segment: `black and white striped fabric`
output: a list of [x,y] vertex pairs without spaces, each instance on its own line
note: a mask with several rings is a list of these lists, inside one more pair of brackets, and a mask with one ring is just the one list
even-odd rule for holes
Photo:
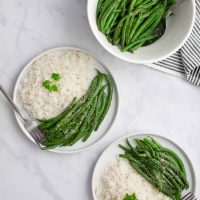
[[184,45],[180,50],[170,57],[164,60],[157,63],[152,64],[151,67],[157,66],[160,69],[164,68],[164,69],[169,71],[173,71],[177,73],[185,74],[187,80],[191,83],[196,85],[200,85],[200,0],[196,0],[196,17],[195,22],[192,33],[187,41]]

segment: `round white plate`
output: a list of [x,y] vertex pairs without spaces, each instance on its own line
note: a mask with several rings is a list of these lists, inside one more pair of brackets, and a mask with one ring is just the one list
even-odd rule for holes
[[[187,191],[191,191],[195,194],[195,186],[196,182],[195,177],[195,173],[192,164],[190,160],[184,151],[176,144],[172,141],[162,136],[157,135],[149,133],[135,133],[137,134],[132,134],[121,138],[114,142],[110,145],[107,148],[102,154],[97,162],[95,167],[94,170],[92,180],[92,192],[94,200],[98,200],[96,196],[95,191],[96,188],[99,183],[101,175],[102,175],[103,171],[109,164],[110,163],[115,160],[116,156],[123,152],[118,146],[118,144],[125,144],[125,142],[127,138],[134,139],[138,138],[151,137],[158,141],[159,142],[164,146],[172,150],[178,154],[182,160],[186,169],[186,171],[190,187]],[[181,195],[185,195],[188,192],[184,191]]]
[[[105,118],[98,131],[94,132],[86,142],[79,141],[74,145],[71,147],[64,147],[56,148],[48,151],[50,151],[60,153],[74,153],[79,152],[88,148],[97,143],[102,137],[106,135],[111,127],[116,117],[118,111],[119,103],[119,98],[116,83],[111,73],[105,65],[92,54],[82,49],[71,47],[58,47],[60,48],[56,48],[46,51],[39,55],[27,64],[23,69],[18,77],[14,90],[13,100],[24,114],[25,115],[27,115],[27,112],[23,106],[22,102],[20,101],[18,93],[21,87],[21,80],[25,77],[27,72],[32,64],[34,62],[45,54],[54,52],[62,50],[76,50],[81,51],[91,56],[96,60],[98,64],[97,69],[101,70],[100,71],[110,75],[113,79],[114,85],[113,97],[110,109]],[[24,126],[23,122],[19,116],[15,113],[16,118],[19,125],[22,130],[27,137],[34,143],[35,143],[33,139],[29,134],[24,127]]]

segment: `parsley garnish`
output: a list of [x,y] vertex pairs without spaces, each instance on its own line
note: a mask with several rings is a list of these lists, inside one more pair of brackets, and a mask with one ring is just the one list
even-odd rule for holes
[[136,195],[134,194],[131,195],[127,194],[126,195],[123,199],[124,200],[137,200]]
[[47,80],[42,83],[43,87],[44,87],[49,90],[49,89],[51,86],[51,82],[48,80]]
[[52,74],[51,78],[56,81],[60,80],[61,78],[60,74],[56,73],[52,73]]
[[51,77],[54,81],[47,80],[45,80],[42,84],[42,86],[48,90],[50,92],[57,92],[58,90],[58,86],[53,82],[56,81],[59,81],[61,78],[60,74],[54,73],[53,72]]
[[57,92],[58,90],[58,89],[57,85],[52,85],[51,88],[52,93],[53,92]]

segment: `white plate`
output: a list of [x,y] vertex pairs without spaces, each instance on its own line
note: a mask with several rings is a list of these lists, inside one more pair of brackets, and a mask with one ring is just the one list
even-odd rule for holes
[[[27,112],[23,106],[22,103],[18,97],[18,93],[21,87],[21,81],[26,74],[29,68],[33,62],[34,62],[42,56],[48,53],[66,49],[69,50],[76,50],[81,51],[91,56],[96,60],[98,64],[97,68],[102,72],[109,74],[113,79],[114,83],[114,86],[113,97],[110,109],[98,131],[94,132],[86,142],[82,142],[80,141],[71,147],[64,147],[56,148],[48,151],[50,151],[60,153],[74,153],[79,152],[88,148],[97,143],[104,136],[105,136],[111,127],[116,117],[118,111],[119,103],[119,98],[116,84],[114,79],[112,75],[106,66],[100,61],[92,54],[82,49],[71,47],[60,47],[58,48],[57,48],[46,51],[39,55],[27,64],[21,72],[19,76],[18,77],[14,90],[13,100],[17,105],[22,112],[26,115]],[[31,141],[35,143],[31,136],[29,134],[24,127],[24,126],[23,122],[19,116],[15,113],[16,118],[18,123],[20,127],[24,133]]]
[[[190,160],[184,151],[176,144],[172,141],[162,136],[157,135],[149,133],[135,133],[137,134],[132,134],[121,138],[111,144],[102,154],[97,162],[95,167],[94,170],[92,180],[92,192],[94,200],[98,200],[95,194],[95,189],[98,184],[103,171],[107,165],[113,161],[116,157],[118,154],[124,152],[118,146],[118,144],[125,144],[126,139],[129,138],[133,139],[138,138],[151,137],[158,141],[159,142],[164,146],[172,150],[178,154],[182,160],[186,169],[186,171],[190,187],[187,191],[191,191],[195,194],[195,186],[196,182],[195,177],[195,173],[192,164]],[[187,192],[185,191],[181,194],[183,195]]]

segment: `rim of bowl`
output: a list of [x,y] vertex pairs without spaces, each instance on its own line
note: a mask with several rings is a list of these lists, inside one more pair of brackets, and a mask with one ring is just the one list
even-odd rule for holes
[[192,2],[192,21],[189,28],[187,33],[185,37],[179,45],[171,51],[165,55],[161,57],[154,59],[150,59],[146,61],[140,61],[142,60],[136,61],[130,58],[124,58],[126,57],[122,56],[122,53],[118,54],[114,52],[109,48],[106,47],[105,43],[101,41],[95,32],[94,27],[92,24],[91,19],[89,13],[90,13],[90,9],[89,7],[90,3],[89,2],[93,0],[88,0],[87,5],[87,12],[88,20],[89,24],[94,36],[95,36],[96,40],[101,44],[101,46],[111,54],[116,57],[120,59],[131,63],[138,64],[149,64],[163,60],[171,56],[172,55],[182,47],[185,43],[189,37],[191,33],[195,22],[196,10],[196,5],[195,0],[191,0]]

